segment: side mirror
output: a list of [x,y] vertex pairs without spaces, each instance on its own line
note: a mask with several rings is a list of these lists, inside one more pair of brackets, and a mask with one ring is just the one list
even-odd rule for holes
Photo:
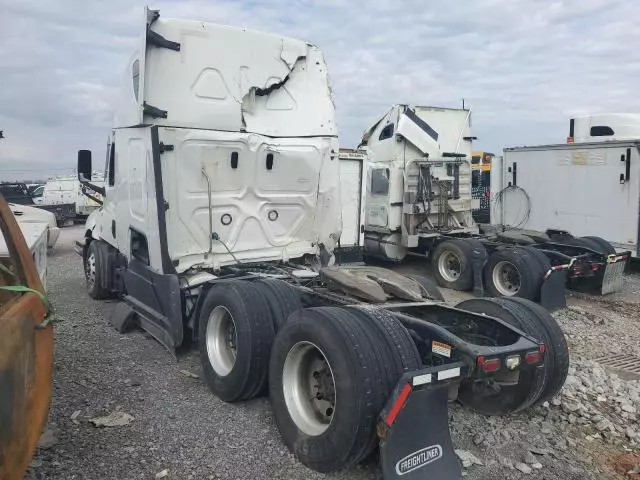
[[92,163],[92,154],[90,150],[78,150],[77,169],[78,177],[80,180],[91,181]]

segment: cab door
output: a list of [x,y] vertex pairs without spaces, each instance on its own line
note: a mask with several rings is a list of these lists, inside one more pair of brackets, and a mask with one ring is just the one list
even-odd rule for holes
[[126,291],[125,301],[138,314],[141,326],[171,350],[180,345],[183,338],[181,299],[178,279],[168,254],[165,212],[168,205],[165,201],[157,126],[116,129],[114,137],[116,162],[115,171],[116,194],[114,207],[116,236],[119,250],[127,260],[128,265],[123,275]]

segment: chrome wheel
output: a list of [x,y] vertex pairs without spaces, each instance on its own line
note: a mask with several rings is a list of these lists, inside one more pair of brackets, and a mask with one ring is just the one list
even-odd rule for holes
[[462,269],[462,263],[458,255],[454,251],[445,251],[439,256],[437,264],[438,271],[441,277],[448,282],[455,282],[460,277]]
[[312,436],[317,436],[326,431],[330,424],[334,414],[336,401],[335,382],[331,367],[324,354],[317,346],[309,342],[299,342],[293,346],[288,353],[283,366],[283,390],[285,402],[290,416],[298,428],[306,434]]
[[492,279],[497,291],[502,295],[508,297],[516,295],[520,289],[521,285],[521,276],[516,266],[507,261],[501,261],[494,266],[492,274]]
[[210,314],[206,330],[206,348],[210,364],[215,372],[221,376],[225,376],[229,374],[235,365],[236,357],[236,348],[237,342],[235,326],[232,315],[226,307],[219,305],[214,308]]
[[91,290],[93,289],[96,282],[96,258],[94,252],[90,252],[87,258],[85,265],[85,275],[87,283],[88,289]]

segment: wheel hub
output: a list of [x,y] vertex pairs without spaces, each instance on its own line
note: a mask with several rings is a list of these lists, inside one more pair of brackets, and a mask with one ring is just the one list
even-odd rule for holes
[[492,276],[494,285],[499,293],[504,296],[514,296],[519,292],[521,285],[521,276],[516,266],[509,262],[505,261],[501,261],[494,266]]
[[285,360],[283,368],[283,391],[287,408],[292,419],[298,428],[308,435],[317,436],[323,433],[329,426],[334,415],[336,402],[335,381],[331,367],[324,354],[317,346],[309,342],[299,342],[291,348]]
[[226,307],[219,305],[214,308],[211,313],[208,322],[206,330],[206,348],[210,363],[214,371],[221,376],[227,376],[234,367],[237,355],[237,339],[235,325],[232,315]]
[[451,251],[442,252],[438,260],[438,269],[440,274],[446,281],[454,282],[461,276],[462,264],[457,254]]

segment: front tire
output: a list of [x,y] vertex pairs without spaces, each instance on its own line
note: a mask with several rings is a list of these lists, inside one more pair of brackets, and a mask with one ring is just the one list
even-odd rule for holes
[[109,261],[108,249],[109,247],[99,240],[94,240],[89,243],[84,261],[84,270],[87,290],[90,297],[97,300],[112,298],[114,295],[110,287],[112,283],[112,267]]

